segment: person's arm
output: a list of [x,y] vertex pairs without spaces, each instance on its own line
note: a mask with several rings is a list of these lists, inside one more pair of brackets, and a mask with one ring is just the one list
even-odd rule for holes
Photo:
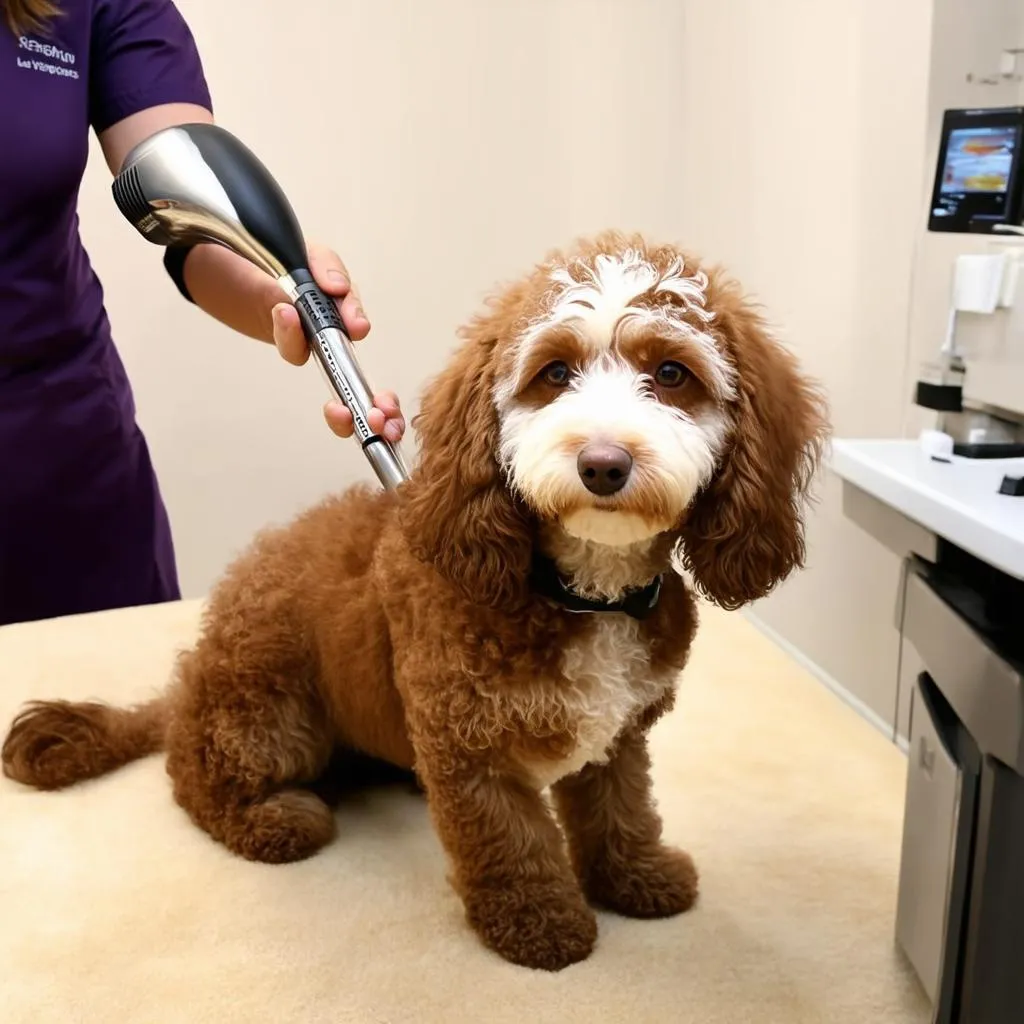
[[[184,282],[192,300],[207,313],[238,332],[261,341],[277,343],[282,356],[290,362],[300,366],[308,359],[309,351],[294,308],[278,285],[250,262],[221,246],[206,244],[197,246],[188,253],[184,265]],[[338,301],[340,313],[353,341],[363,340],[369,332],[370,325],[346,268],[335,252],[311,242],[308,247],[310,268],[318,284]]]
[[[242,257],[216,244],[203,244],[189,251],[183,269],[184,283],[192,301],[206,313],[233,330],[254,339],[275,344],[282,358],[295,365],[303,365],[311,355],[295,310],[278,284]],[[138,111],[103,130],[98,136],[107,165],[116,176],[130,149],[157,131],[180,123],[213,123],[211,111],[195,104],[169,103]],[[342,319],[354,342],[365,338],[371,327],[345,267],[336,253],[320,245],[308,244],[310,267],[319,286],[337,301]],[[370,412],[370,428],[382,432],[391,441],[401,440],[405,425],[396,394],[387,391],[374,396],[377,409]],[[324,415],[330,428],[341,437],[350,437],[353,431],[352,416],[339,401],[333,400],[325,404]]]

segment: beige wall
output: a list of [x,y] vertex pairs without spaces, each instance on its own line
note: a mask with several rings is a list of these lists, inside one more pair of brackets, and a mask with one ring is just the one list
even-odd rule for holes
[[[680,238],[689,204],[678,182],[686,148],[683,5],[670,0],[535,0],[486,4],[471,0],[301,0],[301,17],[286,16],[279,0],[178,1],[202,48],[220,120],[261,154],[293,201],[307,234],[337,247],[356,275],[374,328],[360,353],[371,382],[396,389],[411,410],[424,380],[441,366],[457,325],[475,310],[484,292],[575,234],[617,225]],[[140,419],[150,439],[176,532],[183,586],[189,596],[203,593],[228,559],[262,524],[283,519],[326,492],[370,475],[357,448],[328,434],[319,410],[327,393],[313,365],[296,371],[259,344],[233,335],[182,303],[163,276],[159,254],[119,220],[109,197],[109,174],[96,155],[82,194],[83,232],[106,288],[113,325],[136,389]]]
[[[835,103],[835,119],[820,121],[815,140],[823,156],[812,157],[803,195],[793,186],[759,231],[777,246],[778,263],[762,252],[752,270],[769,303],[781,311],[797,345],[830,384],[837,437],[913,436],[934,418],[910,403],[921,361],[937,356],[946,322],[952,260],[957,252],[983,251],[985,240],[927,234],[926,223],[942,110],[955,106],[989,106],[1019,102],[1019,85],[984,86],[967,81],[994,73],[1001,48],[1024,45],[1024,5],[1018,0],[908,0],[901,3],[819,4],[817,25],[801,18],[803,4],[781,4],[785,25],[775,24],[774,44],[751,49],[758,68],[748,92],[766,80],[793,105],[793,123],[806,123],[816,108]],[[897,707],[898,637],[894,622],[900,560],[843,517],[838,480],[825,479],[823,504],[811,528],[810,569],[754,611],[759,619],[887,725],[892,725]],[[811,208],[828,200],[832,167],[846,168],[850,199],[839,217],[812,217]],[[749,181],[774,157],[768,141],[753,157]],[[781,7],[769,4],[758,31],[770,35]],[[793,63],[778,67],[785,34],[803,42],[786,53]],[[707,215],[712,225],[725,203],[720,196]],[[787,228],[789,210],[799,227]],[[743,246],[741,228],[734,247]],[[822,43],[831,34],[832,50]]]
[[[899,433],[907,401],[907,333],[911,271],[922,175],[931,4],[926,0],[825,3],[809,0],[767,4],[753,1],[688,5],[685,59],[689,84],[687,124],[704,141],[733,126],[730,156],[688,161],[686,192],[701,197],[690,204],[689,237],[732,263],[764,301],[786,338],[829,388],[837,436],[892,436]],[[821,503],[810,526],[809,568],[755,608],[758,618],[881,717],[892,718],[898,637],[891,622],[899,570],[898,560],[844,519],[836,480],[824,479]]]
[[[764,303],[780,331],[830,389],[838,435],[894,436],[907,426],[912,374],[932,335],[923,315],[938,272],[926,256],[912,278],[931,158],[928,98],[932,0],[727,0],[542,0],[485,4],[469,0],[302,0],[302,18],[283,17],[277,0],[223,4],[178,0],[202,47],[220,119],[263,155],[295,204],[308,234],[339,248],[356,274],[375,327],[361,354],[373,382],[396,388],[410,410],[425,379],[442,365],[457,324],[473,311],[486,289],[577,233],[612,226],[650,231],[727,261]],[[252,532],[369,473],[355,447],[329,436],[319,413],[325,390],[314,368],[289,368],[271,351],[228,332],[180,302],[163,276],[158,255],[118,219],[109,197],[109,176],[97,158],[82,193],[83,230],[107,289],[109,306],[171,509],[186,594],[201,594]],[[898,561],[843,518],[836,481],[825,479],[823,501],[810,527],[810,568],[755,610],[761,620],[884,719],[892,717],[897,637],[891,623]],[[963,15],[977,0],[936,0],[941,37],[968,46]],[[963,55],[950,50],[939,57],[942,105],[962,95]]]

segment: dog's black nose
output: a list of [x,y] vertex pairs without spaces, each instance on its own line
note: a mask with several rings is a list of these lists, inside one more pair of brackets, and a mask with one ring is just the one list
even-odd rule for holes
[[618,445],[596,444],[585,447],[580,453],[577,462],[579,476],[587,489],[595,495],[606,496],[618,492],[627,482],[633,463],[630,453]]

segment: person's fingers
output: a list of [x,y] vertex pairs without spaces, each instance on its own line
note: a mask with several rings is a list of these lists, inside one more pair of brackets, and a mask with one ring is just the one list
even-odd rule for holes
[[339,400],[331,400],[326,403],[323,410],[325,419],[329,428],[338,436],[342,438],[350,438],[354,432],[354,426],[351,414]]
[[305,365],[310,353],[301,325],[298,314],[294,307],[288,303],[280,303],[272,309],[274,343],[282,357],[288,362],[297,366]]
[[405,427],[404,417],[387,421],[383,431],[384,437],[389,441],[393,443],[397,443],[401,441],[404,435]]
[[374,394],[374,404],[379,409],[389,418],[401,416],[400,402],[396,394],[391,391],[386,391]]
[[357,288],[353,286],[351,290],[339,304],[339,311],[347,331],[353,341],[362,341],[368,334],[371,326],[363,308]]
[[[400,410],[397,397],[391,391],[375,397],[375,407],[370,410],[367,417],[369,427],[374,433],[381,434],[391,442],[396,443],[402,440],[406,427],[406,421]],[[323,410],[325,419],[332,432],[343,438],[350,438],[354,432],[354,426],[351,414],[339,400],[334,399],[327,402]]]
[[351,279],[348,271],[338,254],[326,247],[310,243],[308,250],[310,269],[317,284],[331,296],[340,299],[348,295],[351,287]]
[[367,415],[367,420],[371,431],[375,434],[381,434],[384,430],[386,423],[386,418],[383,412],[376,408],[372,408]]
[[358,291],[352,283],[350,273],[341,258],[332,250],[318,244],[309,244],[308,251],[310,268],[316,282],[325,292],[335,298],[344,325],[352,340],[357,341],[363,340],[369,332],[370,324],[362,305]]
[[403,438],[406,427],[406,421],[401,411],[398,396],[389,391],[375,395],[375,406],[384,413],[385,421],[383,433],[387,440],[396,443]]

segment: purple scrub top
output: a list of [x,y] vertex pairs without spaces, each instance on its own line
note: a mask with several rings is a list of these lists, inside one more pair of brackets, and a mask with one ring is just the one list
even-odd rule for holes
[[[15,38],[0,18],[0,624],[176,599],[180,596],[170,527],[144,437],[136,423],[132,390],[111,335],[102,288],[80,239],[76,202],[87,160],[90,129],[98,133],[145,107],[171,102],[190,102],[212,109],[210,95],[192,35],[171,0],[65,0],[47,32]],[[110,199],[110,221],[121,217]],[[139,259],[150,254],[141,241]]]

